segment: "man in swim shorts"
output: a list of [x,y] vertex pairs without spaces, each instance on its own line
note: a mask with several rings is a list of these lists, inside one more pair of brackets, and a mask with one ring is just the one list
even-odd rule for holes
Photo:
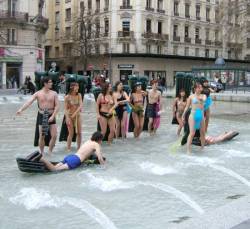
[[63,161],[55,165],[50,162],[43,157],[39,161],[43,162],[50,171],[70,170],[78,167],[93,154],[95,154],[99,160],[100,164],[104,164],[104,160],[101,151],[100,143],[101,144],[103,137],[103,135],[99,132],[95,132],[92,136],[90,140],[86,141],[75,154],[72,154],[65,157]]

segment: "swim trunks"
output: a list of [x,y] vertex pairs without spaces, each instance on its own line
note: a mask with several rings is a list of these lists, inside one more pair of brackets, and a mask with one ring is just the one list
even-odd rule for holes
[[70,169],[74,169],[80,166],[81,165],[81,161],[79,157],[77,155],[73,154],[66,156],[62,162],[63,164],[67,164],[69,168]]
[[153,104],[148,104],[147,107],[146,112],[146,116],[149,118],[156,118],[157,117],[156,106],[158,104],[155,103]]

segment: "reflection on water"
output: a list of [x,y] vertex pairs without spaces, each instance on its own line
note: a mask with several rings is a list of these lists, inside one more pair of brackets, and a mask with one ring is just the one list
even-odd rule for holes
[[[176,126],[170,125],[171,115],[171,100],[164,100],[165,113],[162,114],[162,124],[156,136],[150,138],[145,132],[139,141],[134,140],[131,133],[126,141],[116,140],[112,146],[103,145],[103,151],[107,159],[107,163],[104,167],[98,166],[79,169],[56,174],[23,174],[17,168],[15,160],[16,156],[24,156],[33,151],[33,137],[37,105],[33,106],[20,117],[14,115],[16,110],[24,101],[18,98],[8,96],[6,99],[0,98],[1,111],[0,116],[0,155],[1,159],[0,176],[0,228],[26,228],[33,224],[35,228],[60,228],[64,227],[79,228],[132,228],[157,229],[173,226],[177,223],[184,224],[187,219],[214,209],[249,193],[250,168],[249,137],[250,122],[244,122],[249,115],[250,109],[246,104],[236,104],[215,102],[210,123],[209,134],[214,135],[230,130],[235,130],[241,133],[236,139],[228,143],[206,147],[201,153],[199,147],[194,147],[194,154],[190,156],[185,154],[187,148],[179,146],[176,135]],[[95,105],[92,97],[87,96],[84,103],[83,120],[83,139],[87,140],[96,127]],[[65,143],[57,143],[51,160],[61,160],[66,153],[65,148]],[[62,107],[57,121],[59,130],[63,115]]]

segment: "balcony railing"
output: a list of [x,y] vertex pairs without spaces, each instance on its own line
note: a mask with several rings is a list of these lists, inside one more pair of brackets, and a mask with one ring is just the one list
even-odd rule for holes
[[196,45],[197,44],[201,44],[202,43],[201,39],[197,38],[195,40]]
[[17,45],[17,41],[6,41],[6,44],[9,45]]
[[103,10],[105,11],[103,12],[108,12],[109,8],[107,7],[106,6]]
[[100,8],[97,8],[95,11],[96,14],[100,13]]
[[28,22],[29,17],[28,13],[15,11],[0,10],[0,19],[3,20],[11,20],[19,22]]
[[40,16],[37,18],[37,23],[43,27],[44,29],[48,29],[49,25],[49,20],[47,18]]
[[121,4],[120,9],[132,9],[132,5],[122,5]]
[[191,43],[191,38],[189,37],[185,37],[184,40],[186,43]]
[[108,32],[104,32],[103,37],[108,37],[109,35],[109,33]]
[[173,38],[173,42],[174,41],[180,42],[180,37],[178,36],[174,36]]
[[157,9],[157,12],[163,14],[165,14],[165,10],[161,9]]
[[215,42],[215,46],[222,46],[222,42],[217,40]]
[[169,39],[168,34],[152,33],[146,32],[141,35],[146,39],[156,40],[160,40],[167,41]]
[[150,7],[145,7],[146,12],[147,11],[154,12],[154,8]]
[[118,37],[121,38],[128,38],[129,39],[134,38],[134,32],[132,31],[118,31]]
[[212,44],[211,40],[205,40],[205,44],[207,45],[211,45]]

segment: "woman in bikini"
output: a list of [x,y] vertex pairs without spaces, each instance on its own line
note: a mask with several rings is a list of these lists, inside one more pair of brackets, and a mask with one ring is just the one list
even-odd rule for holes
[[70,88],[69,92],[65,97],[64,103],[65,113],[66,122],[68,130],[67,145],[67,150],[71,152],[71,147],[72,139],[74,135],[74,133],[76,133],[77,145],[77,149],[79,149],[81,145],[82,136],[81,131],[81,126],[82,124],[81,119],[81,115],[80,115],[82,108],[83,104],[82,101],[82,97],[80,93],[78,92],[79,88],[79,87],[78,83],[74,82],[70,84]]
[[142,91],[141,84],[140,82],[137,82],[135,85],[131,95],[130,99],[132,106],[132,116],[134,124],[134,137],[137,138],[139,137],[143,129],[144,121],[144,97],[146,96],[146,92]]
[[101,128],[101,132],[104,136],[106,135],[107,127],[109,127],[110,132],[108,138],[108,144],[111,144],[115,134],[115,125],[116,123],[114,113],[115,106],[113,98],[111,94],[112,92],[112,88],[110,84],[106,83],[105,83],[101,85],[102,91],[99,95],[97,99],[96,111],[97,113],[97,118],[99,122]]
[[173,106],[173,117],[177,117],[176,118],[179,124],[177,132],[178,137],[179,136],[184,125],[183,121],[182,120],[182,116],[185,109],[187,103],[187,99],[186,94],[184,89],[181,89],[178,96],[174,101]]
[[207,98],[204,108],[205,120],[205,131],[206,133],[208,128],[210,116],[210,107],[212,104],[212,99],[210,95],[210,93],[214,93],[215,91],[209,87],[208,80],[205,80],[203,83],[203,89],[202,94],[204,94],[208,97]]
[[205,132],[204,111],[204,105],[206,101],[206,95],[202,94],[201,93],[203,89],[203,88],[201,84],[202,83],[196,82],[194,86],[194,94],[190,95],[187,101],[187,104],[182,116],[182,121],[185,122],[185,114],[191,105],[191,113],[188,120],[190,133],[188,137],[187,145],[187,149],[188,153],[191,153],[191,146],[196,130],[200,130],[200,134],[201,146],[203,148],[205,144]]
[[115,108],[116,114],[116,136],[117,138],[121,135],[123,139],[126,137],[126,126],[128,115],[127,109],[126,108],[127,104],[129,101],[129,97],[125,91],[123,91],[123,86],[122,82],[118,81],[115,85],[115,91],[113,94],[113,98],[115,103],[116,109]]

